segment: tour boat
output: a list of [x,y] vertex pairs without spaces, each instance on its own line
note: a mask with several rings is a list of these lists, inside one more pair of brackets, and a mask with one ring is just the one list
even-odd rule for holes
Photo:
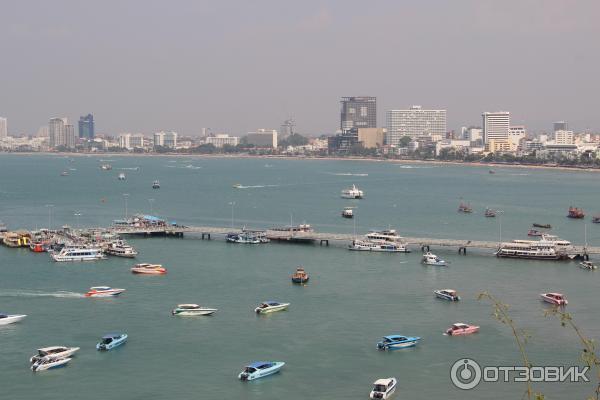
[[30,358],[30,362],[33,363],[39,362],[41,360],[53,360],[71,357],[75,353],[81,348],[77,347],[52,346],[49,347],[41,348],[36,351],[39,352]]
[[593,270],[597,269],[597,266],[591,262],[589,261],[583,261],[579,263],[580,268],[588,270]]
[[89,291],[84,295],[87,297],[106,297],[117,296],[124,292],[126,289],[113,288],[106,286],[99,286],[97,287],[91,287]]
[[265,314],[274,312],[279,311],[286,310],[290,304],[291,303],[281,303],[274,301],[264,301],[266,302],[262,302],[259,306],[255,308],[255,312],[258,314]]
[[100,248],[92,247],[87,248],[83,247],[69,247],[71,246],[62,248],[58,253],[53,251],[50,255],[54,261],[58,262],[81,261],[92,261],[99,260],[107,258],[106,257]]
[[131,272],[137,274],[142,274],[159,275],[167,273],[167,269],[160,264],[139,263],[135,265],[131,268]]
[[12,315],[10,314],[0,313],[0,325],[6,325],[18,322],[24,319],[28,315],[22,315],[16,314]]
[[301,267],[296,268],[296,272],[292,275],[291,279],[293,283],[304,283],[308,282],[309,278],[309,276],[307,272]]
[[456,323],[451,326],[451,327],[447,329],[445,333],[448,335],[454,336],[463,335],[467,335],[472,334],[478,332],[480,328],[479,326],[471,325],[463,323]]
[[351,188],[346,189],[342,190],[341,195],[342,198],[353,199],[362,199],[364,194],[362,190],[359,189],[353,184]]
[[377,348],[380,350],[393,350],[406,348],[415,346],[420,341],[421,337],[410,337],[399,335],[389,335],[383,337],[381,341],[377,343]]
[[117,240],[116,242],[110,243],[106,249],[106,253],[113,256],[128,258],[135,258],[138,254],[134,247],[133,247],[122,240]]
[[539,260],[564,260],[569,258],[567,252],[562,249],[559,249],[555,243],[544,241],[515,241],[508,243],[502,243],[499,248],[495,253],[496,257],[507,258],[536,259]]
[[569,207],[567,218],[579,219],[583,219],[585,215],[583,210],[579,208],[575,207]]
[[472,210],[471,206],[467,203],[462,202],[459,204],[458,211],[458,212],[467,213],[472,213],[473,210]]
[[364,236],[369,240],[381,240],[391,242],[400,243],[404,243],[404,238],[398,235],[395,229],[389,229],[385,230],[372,230]]
[[66,365],[67,363],[71,361],[71,358],[62,358],[58,359],[49,360],[43,359],[32,364],[30,369],[35,372],[62,367]]
[[158,189],[160,188],[160,184],[158,180],[155,180],[153,183],[152,188],[154,189]]
[[451,301],[458,301],[461,299],[458,295],[456,290],[450,289],[443,289],[439,290],[435,290],[434,293],[438,298]]
[[382,400],[390,399],[396,390],[397,380],[394,376],[389,378],[385,378],[376,380],[373,384],[374,386],[370,394],[369,398],[372,399],[384,399]]
[[118,178],[118,180],[125,180],[126,178],[125,174],[123,173],[119,173]]
[[561,306],[566,305],[569,303],[568,302],[564,295],[560,293],[542,293],[540,295],[543,301],[547,302],[551,304]]
[[128,335],[124,333],[112,333],[103,336],[101,341],[96,346],[97,350],[110,350],[119,346],[123,344],[127,341]]
[[176,308],[172,310],[172,315],[187,316],[196,316],[211,315],[215,313],[218,309],[202,307],[197,304],[179,304]]
[[262,243],[260,239],[257,236],[250,232],[243,232],[239,233],[227,233],[226,241],[231,243],[252,244],[258,244]]
[[556,248],[563,249],[568,249],[572,247],[572,245],[570,241],[564,240],[554,235],[543,233],[542,233],[541,237],[541,241],[544,242],[548,242],[553,244],[558,247]]
[[349,250],[358,251],[386,252],[397,252],[408,253],[409,251],[405,246],[399,243],[391,242],[383,240],[360,240],[356,239],[348,246]]
[[349,218],[349,219],[353,218],[353,208],[351,207],[347,207],[343,209],[341,215],[344,218]]
[[447,265],[446,261],[440,258],[436,255],[430,252],[428,252],[423,255],[422,259],[422,263],[427,264],[425,265],[441,266],[445,266]]
[[291,225],[269,228],[271,229],[269,230],[282,232],[282,231],[294,233],[309,233],[314,231],[314,230],[310,224],[302,223],[304,224],[295,225]]
[[243,370],[238,376],[239,379],[243,381],[249,381],[261,378],[277,373],[282,369],[286,362],[269,361],[271,362],[263,361],[257,361],[259,362],[254,362],[246,366]]
[[540,237],[542,236],[542,232],[539,231],[534,229],[530,229],[527,235],[531,237]]
[[547,229],[551,229],[552,228],[550,224],[543,224],[537,223],[533,223],[532,226],[535,227]]
[[485,213],[485,217],[496,217],[496,211],[492,209],[486,208]]

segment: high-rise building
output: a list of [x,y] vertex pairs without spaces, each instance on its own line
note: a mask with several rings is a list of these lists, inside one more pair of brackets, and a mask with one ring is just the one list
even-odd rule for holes
[[282,139],[290,136],[294,133],[295,121],[291,118],[283,122],[280,129],[279,134]]
[[0,138],[4,138],[8,136],[7,123],[7,118],[1,117],[0,118]]
[[72,124],[65,124],[64,127],[65,137],[65,141],[64,146],[68,148],[73,148],[75,147],[76,139],[74,127]]
[[391,110],[387,111],[386,116],[387,133],[386,134],[386,144],[396,146],[400,143],[400,139],[405,136],[413,138],[420,136],[437,136],[445,138],[447,129],[446,120],[447,114],[446,110],[430,110],[424,109],[420,106],[413,106],[408,109],[400,110]]
[[555,144],[567,145],[571,145],[574,144],[574,135],[573,131],[563,130],[558,130],[554,132],[554,140]]
[[95,137],[94,119],[92,114],[88,114],[88,115],[80,117],[79,121],[78,132],[79,138],[92,139]]
[[67,123],[67,118],[52,118],[49,122],[48,128],[49,136],[49,148],[55,148],[61,146],[66,146],[65,126]]
[[132,135],[129,133],[124,133],[119,135],[119,147],[122,148],[127,149],[131,149],[131,143],[130,145],[131,137]]
[[485,112],[482,114],[483,122],[483,138],[486,145],[490,140],[494,140],[497,143],[508,143],[508,138],[510,123],[510,112],[498,111],[500,112]]
[[129,145],[133,148],[144,148],[145,143],[145,139],[143,134],[139,133],[135,134],[132,134],[129,139]]
[[377,128],[376,97],[362,96],[360,97],[342,97],[341,104],[341,120],[340,127],[343,133],[344,132],[361,128]]
[[178,134],[173,131],[167,132],[162,131],[154,133],[154,146],[161,146],[171,148],[177,148],[177,138]]
[[559,131],[567,131],[568,129],[568,123],[565,121],[558,121],[553,123],[553,130],[554,132]]

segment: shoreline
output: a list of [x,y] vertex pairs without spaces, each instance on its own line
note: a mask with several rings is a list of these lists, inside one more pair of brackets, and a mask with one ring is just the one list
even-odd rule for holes
[[196,154],[166,153],[162,154],[152,153],[81,153],[59,152],[2,152],[0,154],[13,155],[33,156],[42,155],[52,155],[64,157],[95,157],[99,158],[116,157],[166,157],[212,159],[210,158],[239,159],[274,159],[297,160],[303,161],[308,160],[353,161],[388,163],[401,164],[415,164],[434,165],[438,166],[449,165],[495,168],[509,168],[530,169],[553,170],[577,172],[591,172],[596,173],[600,172],[600,168],[595,168],[575,166],[556,166],[525,164],[509,164],[493,162],[487,163],[478,161],[474,162],[434,160],[400,159],[390,159],[363,157],[328,157],[272,155],[225,154]]

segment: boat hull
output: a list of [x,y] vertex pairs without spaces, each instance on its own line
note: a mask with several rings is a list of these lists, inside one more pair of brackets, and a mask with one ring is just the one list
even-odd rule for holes
[[534,255],[536,254],[520,254],[504,252],[496,252],[496,256],[500,258],[514,258],[519,259],[542,260],[547,260],[556,261],[565,260],[569,259],[568,255],[564,254],[550,254],[546,255],[542,254]]
[[434,292],[437,298],[438,298],[449,301],[459,301],[461,297],[457,296],[450,296],[450,295],[438,292]]
[[27,315],[10,315],[5,318],[0,318],[0,326],[5,325],[7,325],[18,322],[23,320]]
[[288,308],[289,304],[284,304],[286,305],[274,306],[265,308],[261,308],[257,307],[254,311],[258,314],[267,314],[271,313],[285,310]]
[[64,358],[41,364],[37,363],[35,363],[31,366],[31,370],[35,372],[37,372],[47,370],[54,369],[66,366],[71,360],[71,358]]
[[411,340],[395,343],[385,344],[380,342],[376,347],[380,350],[398,350],[413,347],[417,345],[420,339],[413,339],[415,340]]
[[84,295],[87,297],[100,297],[98,298],[107,297],[112,297],[117,296],[124,292],[126,290],[122,289],[116,289],[118,290],[114,290],[103,292],[89,292]]
[[172,315],[177,316],[205,316],[212,315],[217,311],[219,310],[216,309],[203,309],[199,310],[188,310],[182,311],[174,310],[172,311]]

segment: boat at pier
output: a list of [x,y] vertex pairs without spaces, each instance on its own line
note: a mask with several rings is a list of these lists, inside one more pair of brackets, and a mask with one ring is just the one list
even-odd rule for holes
[[101,341],[96,346],[97,350],[102,350],[107,351],[115,348],[125,343],[128,339],[128,335],[124,333],[112,333],[103,336]]
[[226,241],[231,243],[250,244],[260,244],[261,240],[255,235],[249,232],[243,232],[239,233],[228,233],[226,237]]
[[379,240],[389,242],[400,243],[404,243],[404,238],[398,235],[396,229],[389,229],[385,230],[373,230],[366,234],[365,237],[368,240]]
[[533,223],[532,226],[534,227],[547,229],[551,229],[553,227],[549,224],[547,224]]
[[535,259],[540,260],[565,260],[569,258],[567,252],[561,249],[554,243],[540,240],[541,241],[517,241],[505,243],[502,243],[495,253],[496,257],[507,258]]
[[107,258],[106,257],[100,248],[94,247],[72,247],[68,246],[63,248],[57,253],[53,251],[50,254],[53,260],[57,262],[93,261]]
[[297,283],[302,284],[308,282],[309,278],[309,274],[305,271],[303,267],[297,267],[296,272],[292,275],[291,279],[293,283]]
[[203,307],[197,304],[179,304],[176,308],[172,310],[172,315],[183,316],[200,316],[211,315],[219,310],[212,308]]
[[106,286],[99,286],[97,287],[91,287],[89,291],[85,295],[85,297],[112,297],[117,296],[124,292],[126,289],[113,288]]
[[435,290],[434,293],[438,298],[450,301],[458,301],[461,299],[458,295],[456,290],[450,289],[443,289],[439,290]]
[[397,380],[394,376],[389,378],[379,379],[373,383],[373,388],[370,393],[369,398],[372,399],[384,399],[382,400],[390,399],[395,392],[397,384]]
[[310,224],[302,223],[304,224],[294,225],[290,225],[270,228],[270,230],[275,231],[282,232],[282,231],[294,233],[307,233],[314,232],[314,230],[311,226]]
[[377,348],[380,350],[394,350],[406,348],[416,346],[421,338],[419,337],[409,337],[401,335],[390,335],[382,337],[382,340],[377,343]]
[[113,256],[128,258],[134,258],[139,254],[132,246],[127,244],[124,240],[118,240],[110,243],[106,248],[106,253]]
[[354,251],[361,251],[384,252],[390,252],[405,253],[410,252],[403,244],[384,240],[363,240],[355,239],[348,245],[348,249]]
[[359,189],[353,184],[351,188],[349,188],[342,190],[341,195],[342,198],[351,199],[362,199],[364,195],[363,191]]
[[455,323],[449,328],[445,331],[446,334],[452,336],[467,335],[475,333],[479,331],[480,327],[475,325],[471,325],[463,323]]
[[168,269],[159,264],[140,263],[131,268],[131,272],[135,274],[140,274],[159,275],[166,274]]
[[259,306],[255,308],[255,312],[258,314],[265,314],[274,312],[279,311],[286,310],[290,304],[291,303],[281,303],[274,301],[264,301],[266,302],[262,302]]
[[578,219],[583,219],[585,216],[584,212],[581,208],[575,207],[569,207],[567,218]]
[[243,371],[238,375],[238,378],[243,381],[249,381],[265,377],[277,373],[282,369],[286,362],[270,362],[260,361],[258,362],[254,362],[245,367]]
[[564,295],[560,293],[543,293],[539,295],[542,299],[542,300],[548,303],[559,306],[563,306],[568,304],[568,302]]
[[18,322],[24,319],[28,315],[10,314],[0,313],[0,325],[6,325]]
[[14,248],[21,247],[25,247],[29,246],[31,238],[31,234],[26,231],[14,231],[12,232],[5,232],[2,240],[4,245]]

